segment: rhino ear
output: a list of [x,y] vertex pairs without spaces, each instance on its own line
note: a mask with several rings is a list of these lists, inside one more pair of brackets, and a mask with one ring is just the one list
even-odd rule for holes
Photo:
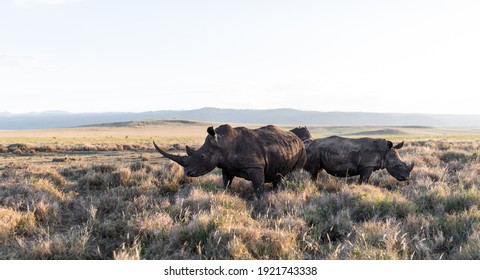
[[404,141],[402,141],[402,142],[394,146],[395,149],[399,149],[403,147],[404,143]]
[[387,141],[387,147],[389,151],[393,146],[393,143],[391,141]]
[[207,131],[211,136],[215,137],[215,132],[212,126],[210,127],[208,127]]

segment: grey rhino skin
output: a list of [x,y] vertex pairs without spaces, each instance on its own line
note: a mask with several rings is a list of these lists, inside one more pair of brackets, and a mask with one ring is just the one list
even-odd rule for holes
[[[315,181],[323,168],[328,174],[338,177],[344,177],[360,175],[359,183],[366,183],[374,171],[386,168],[390,175],[391,175],[399,181],[404,181],[409,179],[410,173],[414,167],[414,163],[408,164],[401,161],[396,151],[404,146],[404,141],[394,146],[392,142],[382,139],[366,138],[352,139],[336,136],[312,140],[307,127],[290,130],[293,132],[306,143],[307,160],[303,168],[309,172]],[[308,134],[304,131],[307,130]]]
[[240,177],[252,182],[255,193],[258,198],[264,194],[264,183],[271,182],[278,183],[284,175],[294,170],[301,169],[306,161],[306,151],[303,142],[293,133],[271,125],[252,130],[244,127],[233,128],[227,124],[214,129],[210,126],[207,130],[208,134],[203,145],[197,151],[187,146],[186,147],[187,156],[173,155],[162,150],[154,143],[155,148],[164,156],[183,166],[185,174],[192,177],[202,176],[217,167],[223,170],[223,182],[226,187],[230,185],[234,177]]
[[308,129],[304,126],[305,127],[298,127],[291,130],[290,131],[292,132],[303,141],[305,145],[308,145],[313,139],[311,134]]

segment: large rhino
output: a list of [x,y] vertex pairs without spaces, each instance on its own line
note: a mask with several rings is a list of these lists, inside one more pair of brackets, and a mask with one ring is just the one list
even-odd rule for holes
[[234,177],[240,177],[251,181],[257,197],[261,197],[264,191],[264,183],[269,182],[278,183],[284,175],[294,170],[302,168],[306,160],[306,152],[304,144],[294,133],[280,129],[271,125],[252,130],[242,127],[233,128],[226,124],[214,129],[210,126],[207,130],[208,134],[204,143],[197,151],[187,146],[186,147],[187,156],[173,155],[162,150],[154,143],[155,148],[164,156],[183,166],[185,174],[192,177],[202,176],[217,167],[222,169],[224,186],[230,185]]
[[303,168],[309,172],[314,180],[316,180],[319,172],[323,169],[329,174],[338,177],[344,177],[360,175],[359,183],[364,183],[368,182],[369,178],[374,171],[386,168],[389,174],[398,180],[403,181],[407,180],[414,166],[414,163],[407,164],[401,161],[396,151],[404,146],[404,141],[394,146],[392,142],[382,139],[365,138],[351,139],[335,136],[312,140],[307,128],[305,127],[291,130],[306,143],[307,160]]

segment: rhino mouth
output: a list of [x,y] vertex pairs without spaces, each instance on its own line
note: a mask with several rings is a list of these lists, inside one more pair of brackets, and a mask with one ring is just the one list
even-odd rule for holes
[[206,171],[198,172],[190,170],[185,170],[185,174],[189,177],[197,177],[202,176],[210,172],[211,171]]
[[407,176],[401,176],[396,179],[399,181],[405,181],[409,180],[409,177]]
[[413,162],[411,163],[405,167],[399,170],[395,167],[399,167],[398,166],[394,166],[394,168],[389,168],[387,165],[387,170],[396,180],[401,181],[406,181],[410,179],[410,174],[414,167],[414,163]]

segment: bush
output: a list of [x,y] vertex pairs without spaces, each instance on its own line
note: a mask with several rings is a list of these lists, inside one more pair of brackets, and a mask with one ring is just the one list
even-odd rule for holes
[[459,161],[463,163],[464,163],[472,159],[473,159],[473,157],[471,153],[464,151],[448,151],[441,154],[440,159],[441,160],[444,162],[448,163],[452,161]]

